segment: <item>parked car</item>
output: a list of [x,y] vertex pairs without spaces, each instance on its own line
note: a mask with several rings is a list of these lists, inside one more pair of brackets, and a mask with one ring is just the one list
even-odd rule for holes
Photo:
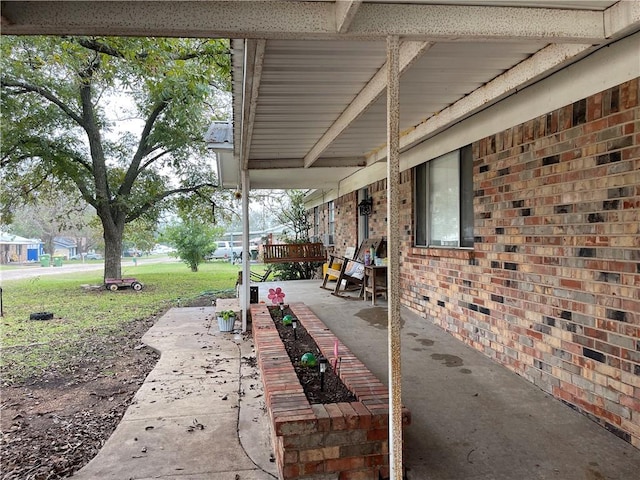
[[101,254],[93,252],[94,253],[79,254],[71,255],[68,260],[82,260],[83,258],[86,260],[100,260],[104,258]]
[[[215,243],[217,246],[215,251],[210,254],[206,256],[206,259],[231,259],[236,260],[241,258],[242,252],[242,242],[240,241],[231,242],[227,241],[216,241]],[[254,245],[249,245],[250,252],[258,252],[258,247]]]

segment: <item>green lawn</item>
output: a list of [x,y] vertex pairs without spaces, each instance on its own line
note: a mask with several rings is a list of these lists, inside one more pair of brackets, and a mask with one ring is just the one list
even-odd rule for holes
[[[228,297],[234,295],[237,273],[241,267],[224,262],[213,262],[200,265],[199,271],[194,273],[183,263],[143,264],[136,267],[123,266],[123,277],[134,276],[145,285],[140,293],[127,289],[111,292],[103,288],[96,290],[83,289],[82,285],[100,285],[102,281],[102,271],[44,276],[26,280],[6,281],[2,283],[4,312],[0,337],[2,352],[0,359],[0,370],[4,383],[14,383],[75,361],[89,342],[100,341],[101,336],[111,339],[134,321],[151,317],[173,306],[186,305],[199,298]],[[54,313],[54,319],[47,321],[29,320],[30,313],[43,311]],[[259,272],[261,267],[253,266]]]

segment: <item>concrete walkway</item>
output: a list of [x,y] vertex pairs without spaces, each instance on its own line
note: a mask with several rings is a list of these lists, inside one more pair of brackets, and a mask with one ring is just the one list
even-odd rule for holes
[[[412,411],[412,424],[405,433],[405,462],[408,480],[527,480],[542,479],[573,480],[635,480],[640,470],[640,451],[511,372],[464,345],[413,312],[402,309],[403,401]],[[267,422],[262,408],[261,382],[251,359],[254,355],[250,338],[220,332],[212,324],[212,308],[171,309],[142,339],[162,354],[159,364],[144,383],[123,420],[97,457],[76,475],[82,479],[181,479],[262,480],[276,477],[275,466],[271,463]],[[387,380],[386,301],[374,306],[356,298],[339,298],[320,288],[317,280],[260,284],[259,299],[266,300],[269,287],[281,286],[288,302],[303,301],[385,384]]]
[[160,360],[138,392],[118,427],[95,458],[73,477],[83,480],[110,479],[177,479],[264,480],[277,478],[277,469],[270,459],[271,450],[267,423],[264,417],[261,382],[255,365],[251,339],[238,334],[219,332],[212,307],[202,308],[175,308],[168,311],[143,337],[143,342],[161,353]]

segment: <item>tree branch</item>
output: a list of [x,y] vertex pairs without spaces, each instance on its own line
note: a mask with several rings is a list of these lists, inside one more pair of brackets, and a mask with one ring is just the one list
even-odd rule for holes
[[96,52],[119,58],[124,58],[124,54],[110,46],[101,42],[97,41],[96,39],[84,37],[78,37],[77,40],[78,44],[83,47]]
[[156,121],[160,115],[168,105],[168,101],[166,100],[157,104],[147,119],[141,135],[137,150],[133,157],[124,179],[118,191],[118,195],[125,195],[129,193],[135,180],[140,172],[140,165],[144,157],[154,150],[148,146],[147,141],[150,134]]
[[57,106],[68,116],[72,119],[79,125],[84,128],[84,125],[82,117],[76,113],[67,105],[50,91],[42,87],[25,82],[12,79],[2,76],[0,79],[0,86],[7,88],[20,88],[24,91],[19,92],[15,92],[16,94],[29,93],[35,93],[46,99]]
[[[118,58],[125,58],[124,54],[120,51],[112,46],[99,41],[96,38],[80,37],[77,40],[79,45],[96,52]],[[196,58],[205,54],[205,51],[196,49],[196,50],[179,54],[169,55],[170,60],[190,60]],[[144,51],[136,54],[136,59],[143,60],[149,57],[149,52]],[[215,63],[221,68],[226,67],[214,59]],[[219,54],[227,54],[231,53],[228,49],[223,52],[219,52]]]
[[[92,99],[93,75],[100,66],[100,56],[96,53],[86,69],[77,73],[82,81],[80,88],[80,96],[82,107],[83,126],[88,138],[89,145],[92,164],[92,171],[95,184],[95,203],[93,206],[98,210],[101,208],[107,208],[111,195],[100,128],[96,121],[95,108]],[[79,186],[78,181],[74,182]]]
[[176,150],[174,149],[170,149],[162,152],[148,160],[148,161],[144,162],[140,168],[140,172],[145,170],[152,164],[164,156]]
[[207,187],[218,188],[218,185],[210,183],[204,183],[187,187],[183,187],[165,191],[150,199],[138,208],[131,211],[125,221],[128,223],[138,218],[146,212],[162,201],[171,196],[180,193],[190,193],[197,192],[201,189]]

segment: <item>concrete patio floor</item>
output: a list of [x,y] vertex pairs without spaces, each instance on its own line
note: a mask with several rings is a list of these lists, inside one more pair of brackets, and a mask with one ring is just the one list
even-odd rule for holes
[[[409,310],[402,309],[403,403],[412,411],[412,423],[405,433],[405,462],[408,480],[482,480],[496,479],[623,480],[639,478],[640,451],[516,375],[463,344]],[[119,426],[95,459],[74,476],[81,479],[183,479],[260,480],[277,478],[268,437],[268,425],[263,408],[261,379],[252,359],[254,347],[250,337],[217,331],[213,308],[173,308],[146,334],[142,341],[161,352],[161,359],[136,396]],[[259,299],[266,300],[269,287],[281,286],[289,302],[303,302],[384,382],[387,383],[387,302],[379,299],[377,307],[354,297],[340,298],[319,287],[320,280],[259,283]]]
[[[531,479],[594,480],[604,479],[629,480],[640,478],[640,451],[532,384],[462,343],[410,310],[402,308],[402,347],[403,403],[412,411],[412,423],[405,432],[405,462],[408,480],[527,480]],[[387,340],[387,302],[379,298],[375,307],[352,294],[347,298],[335,297],[330,291],[319,288],[319,280],[260,284],[260,298],[265,300],[269,288],[278,285],[286,292],[286,301],[303,301],[384,383],[388,385]]]

